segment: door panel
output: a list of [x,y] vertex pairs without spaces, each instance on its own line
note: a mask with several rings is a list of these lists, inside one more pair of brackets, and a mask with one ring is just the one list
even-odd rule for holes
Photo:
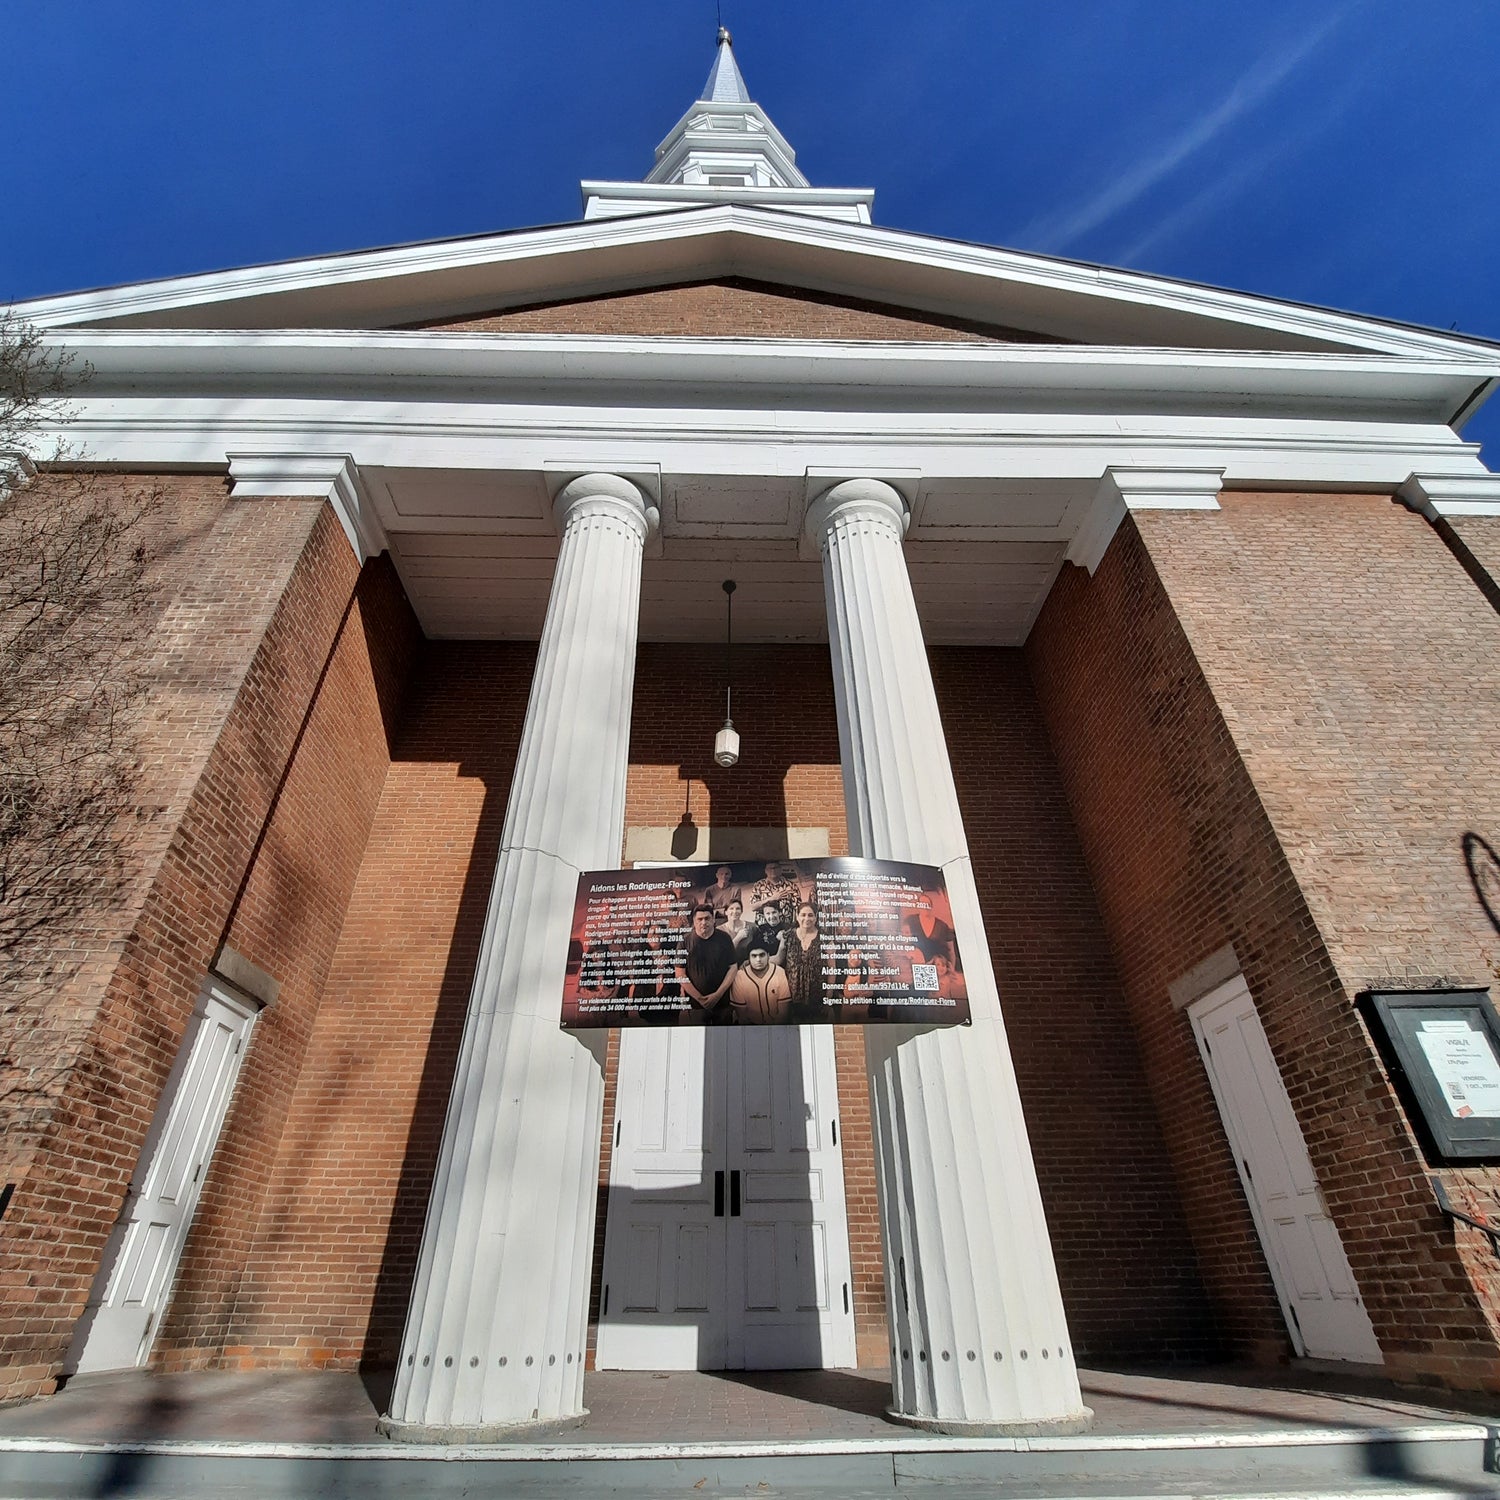
[[751,1223],[744,1229],[745,1277],[744,1306],[753,1311],[776,1311],[779,1302],[778,1289],[780,1280],[778,1262],[776,1229],[774,1225]]
[[710,1265],[711,1236],[707,1226],[699,1224],[684,1224],[679,1227],[677,1238],[676,1288],[675,1305],[678,1310],[708,1313],[711,1304],[712,1269]]
[[830,1309],[827,1245],[824,1226],[820,1223],[796,1226],[791,1233],[794,1260],[810,1269],[810,1274],[804,1285],[806,1300],[799,1304],[800,1310],[824,1313]]
[[668,1369],[721,1368],[725,1357],[721,1290],[726,1220],[715,1215],[714,1173],[722,1166],[722,1143],[716,1155],[705,1128],[723,1109],[723,1042],[721,1033],[709,1028],[665,1028],[622,1033],[616,1100],[617,1137],[612,1157],[601,1307],[595,1363],[601,1368]]
[[69,1359],[70,1373],[131,1368],[143,1362],[168,1298],[205,1175],[226,1115],[243,1056],[243,1047],[256,1013],[252,1006],[212,987],[205,991],[163,1095],[132,1186],[109,1244]]
[[616,1284],[625,1288],[622,1312],[659,1312],[662,1304],[662,1279],[660,1267],[661,1247],[661,1225],[646,1223],[632,1223],[627,1230],[630,1247],[630,1257],[624,1275],[615,1277]]
[[[837,1144],[837,1088],[831,1031],[817,1027],[740,1028],[730,1034],[734,1058],[728,1077],[728,1142],[730,1162],[743,1162],[742,1233],[730,1235],[728,1341],[734,1368],[839,1367],[854,1364],[852,1318],[845,1313],[843,1292],[850,1278],[841,1153]],[[837,1304],[829,1294],[833,1278],[841,1285]]]
[[1336,1228],[1327,1213],[1304,1140],[1247,987],[1238,977],[1199,1001],[1188,1011],[1293,1339],[1300,1352],[1326,1358],[1381,1364],[1382,1356]]
[[1335,1226],[1327,1216],[1321,1213],[1308,1216],[1308,1223],[1324,1279],[1335,1297],[1358,1301],[1359,1293]]

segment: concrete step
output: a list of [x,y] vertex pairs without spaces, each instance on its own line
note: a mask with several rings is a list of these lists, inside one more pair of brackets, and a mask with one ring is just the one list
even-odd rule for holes
[[1335,1428],[1170,1435],[1091,1435],[1051,1439],[887,1439],[609,1445],[566,1443],[456,1447],[202,1441],[91,1443],[38,1438],[0,1438],[0,1497],[11,1500],[126,1494],[150,1500],[216,1496],[261,1500],[347,1495],[362,1500],[502,1494],[510,1500],[570,1494],[573,1500],[609,1495],[758,1496],[765,1500],[871,1496],[955,1500],[1002,1495],[1008,1500],[1270,1500],[1380,1500],[1426,1500],[1430,1497],[1500,1497],[1500,1477],[1493,1472],[1494,1429],[1479,1424],[1443,1422],[1378,1429]]

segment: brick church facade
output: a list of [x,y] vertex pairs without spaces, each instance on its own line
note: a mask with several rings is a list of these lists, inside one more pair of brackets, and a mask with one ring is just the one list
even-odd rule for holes
[[[865,192],[810,189],[739,77],[729,45],[645,184],[587,184],[580,224],[49,299],[19,309],[96,371],[73,400],[72,429],[122,492],[150,485],[158,605],[141,647],[153,665],[128,888],[9,1009],[10,1111],[0,1152],[0,1399],[43,1395],[76,1368],[407,1368],[393,1431],[475,1432],[568,1417],[575,1387],[531,1365],[597,1359],[627,1032],[590,1051],[545,1020],[563,969],[542,856],[570,869],[573,809],[604,808],[584,869],[676,856],[660,839],[687,828],[691,860],[779,858],[807,846],[972,870],[973,914],[958,935],[993,967],[1000,1066],[957,1031],[918,1069],[868,1027],[832,1028],[849,1329],[860,1365],[892,1365],[907,1417],[966,1431],[1077,1420],[1075,1363],[1335,1357],[1409,1381],[1500,1392],[1500,1273],[1486,1235],[1440,1211],[1432,1180],[1472,1218],[1500,1215],[1496,1161],[1445,1159],[1429,1139],[1364,1000],[1371,991],[1472,997],[1496,984],[1500,935],[1500,486],[1454,429],[1500,376],[1500,350],[1475,340],[876,228]],[[242,1019],[222,1106],[124,1355],[87,1353],[119,1289],[131,1224],[215,993]],[[1283,1087],[1286,1113],[1251,1122],[1210,1042],[1228,1004]],[[542,1169],[504,1113],[513,1081],[563,1095],[578,1138]],[[1303,1195],[1304,1264],[1252,1170],[1255,1131],[1281,1139]],[[737,766],[718,766],[723,578],[735,577]],[[912,776],[956,800],[947,843],[900,813]],[[1022,1329],[1015,1300],[1042,1305],[1056,1288],[1066,1333]],[[527,1304],[572,1299],[555,1332],[515,1333]],[[1025,1132],[990,1126],[986,1094],[1014,1091]],[[1304,1327],[1317,1301],[1352,1308],[1348,1336]],[[475,1049],[523,1060],[489,1083]],[[620,705],[587,691],[607,665]],[[469,1267],[489,1291],[452,1303]],[[1007,1208],[1037,1191],[1046,1222]],[[920,1103],[926,1148],[903,1151]]]

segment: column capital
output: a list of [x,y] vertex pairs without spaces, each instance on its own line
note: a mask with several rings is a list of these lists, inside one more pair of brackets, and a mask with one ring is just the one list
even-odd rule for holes
[[613,517],[623,521],[637,531],[643,544],[657,529],[659,524],[659,509],[634,481],[621,475],[607,472],[590,472],[571,478],[556,493],[553,500],[553,513],[560,533],[575,521],[586,516]]
[[905,498],[895,486],[882,479],[867,477],[855,477],[836,483],[821,493],[810,505],[805,517],[800,550],[805,557],[814,558],[820,556],[835,521],[857,516],[888,526],[899,544],[910,524],[911,509]]

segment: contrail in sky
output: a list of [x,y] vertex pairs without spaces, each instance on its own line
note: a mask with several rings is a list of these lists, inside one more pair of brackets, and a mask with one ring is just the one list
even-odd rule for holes
[[1233,169],[1224,172],[1170,212],[1165,213],[1131,244],[1110,254],[1110,263],[1137,267],[1146,255],[1175,240],[1242,193],[1252,183],[1264,176],[1278,159],[1307,146],[1308,142],[1342,118],[1370,81],[1366,73],[1350,69],[1342,86],[1317,110],[1288,123],[1260,149],[1243,158]]
[[1016,243],[1057,252],[1130,206],[1195,153],[1205,147],[1275,92],[1289,75],[1309,57],[1340,24],[1345,13],[1341,10],[1287,50],[1254,65],[1239,79],[1219,104],[1169,141],[1153,157],[1135,164],[1087,203],[1067,214],[1035,220],[1015,238]]

